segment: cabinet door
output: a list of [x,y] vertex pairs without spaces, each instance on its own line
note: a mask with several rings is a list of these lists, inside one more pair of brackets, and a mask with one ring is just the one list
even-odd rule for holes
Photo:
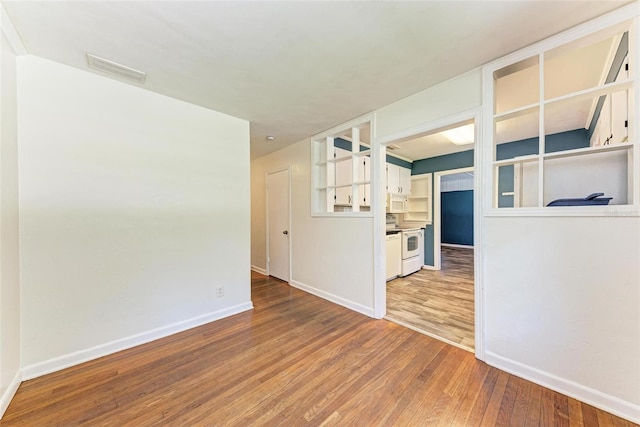
[[359,185],[358,190],[359,204],[362,206],[371,206],[370,189],[370,163],[371,161],[369,157],[364,157],[358,161],[358,183],[367,183]]
[[400,193],[408,195],[411,191],[411,170],[406,168],[399,167],[399,179]]
[[350,154],[347,150],[336,148],[336,159],[344,159],[335,162],[336,186],[344,186],[336,188],[336,195],[335,204],[344,205],[351,205],[352,186],[351,188],[352,180],[352,162]]
[[[627,121],[628,119],[628,90],[611,93],[611,139],[610,143],[617,143],[627,141],[628,135]],[[628,78],[628,72],[625,68],[628,60],[628,57],[620,71],[615,81],[617,82]]]
[[400,193],[400,184],[399,179],[400,173],[399,171],[400,167],[391,163],[387,163],[387,193]]

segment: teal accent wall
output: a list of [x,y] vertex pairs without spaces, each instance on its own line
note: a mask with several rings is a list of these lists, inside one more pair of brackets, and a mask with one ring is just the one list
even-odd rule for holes
[[474,213],[473,204],[474,190],[465,190],[463,191],[450,191],[441,193],[441,239],[442,243],[473,246],[474,226]]

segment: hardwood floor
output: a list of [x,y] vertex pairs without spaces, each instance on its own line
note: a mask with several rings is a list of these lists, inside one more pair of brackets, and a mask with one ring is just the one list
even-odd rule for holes
[[252,297],[255,309],[128,350],[23,383],[0,425],[51,426],[55,425],[126,426],[303,426],[476,426],[515,425],[538,426],[603,425],[630,426],[635,425],[595,408],[490,367],[474,358],[473,354],[385,320],[374,320],[291,287],[281,281],[252,273]]
[[423,332],[429,335],[442,338],[460,347],[473,351],[474,347],[474,280],[473,249],[442,247],[442,270],[421,270],[408,276],[387,282],[387,319]]

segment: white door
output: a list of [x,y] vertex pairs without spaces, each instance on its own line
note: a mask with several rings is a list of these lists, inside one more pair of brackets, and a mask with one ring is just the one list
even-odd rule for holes
[[268,226],[268,248],[267,259],[269,275],[276,277],[287,282],[289,281],[290,261],[289,256],[290,252],[289,247],[290,243],[289,210],[290,205],[289,200],[290,191],[289,190],[289,170],[287,169],[273,173],[267,174],[267,204]]

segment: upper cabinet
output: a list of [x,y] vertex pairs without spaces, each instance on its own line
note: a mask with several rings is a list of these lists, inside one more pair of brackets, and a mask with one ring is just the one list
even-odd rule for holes
[[571,212],[571,208],[546,207],[554,200],[583,198],[592,193],[605,193],[617,207],[600,209],[618,209],[620,205],[639,206],[640,176],[638,172],[640,153],[637,132],[638,103],[634,101],[638,91],[638,45],[637,18],[621,14],[616,18],[588,23],[489,64],[483,70],[484,91],[494,96],[484,99],[485,134],[492,143],[492,162],[493,192],[490,204],[493,208],[543,208],[557,212]]
[[411,191],[411,170],[406,168],[395,165],[396,164],[387,163],[387,193],[396,194],[403,194],[408,195]]

